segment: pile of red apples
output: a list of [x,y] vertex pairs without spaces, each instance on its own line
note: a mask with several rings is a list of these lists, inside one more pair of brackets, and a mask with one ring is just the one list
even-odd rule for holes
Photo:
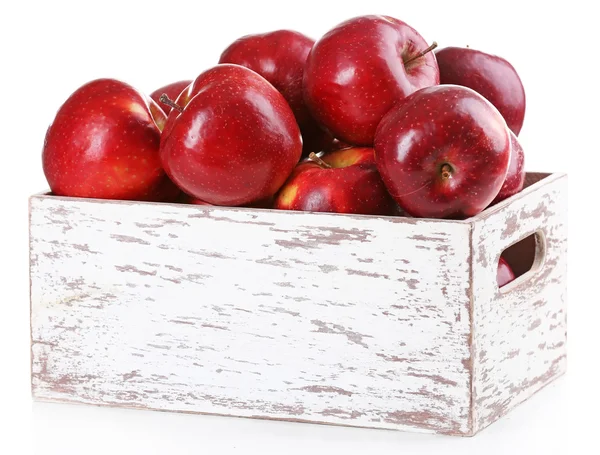
[[[43,150],[43,169],[53,194],[61,196],[182,203],[387,216],[466,219],[522,190],[525,178],[523,150],[517,139],[525,117],[525,94],[520,78],[511,64],[502,58],[469,48],[450,47],[439,49],[406,23],[388,16],[360,16],[337,25],[316,42],[299,32],[284,30],[241,37],[224,50],[217,65],[201,73],[194,81],[183,81],[164,86],[147,97],[126,83],[112,79],[95,79],[76,90],[59,109],[46,134]],[[515,278],[509,266],[502,259],[497,279],[500,286]]]

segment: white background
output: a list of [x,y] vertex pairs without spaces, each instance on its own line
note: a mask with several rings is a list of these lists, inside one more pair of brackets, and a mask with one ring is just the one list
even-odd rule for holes
[[[592,10],[595,0],[558,2],[454,0],[308,2],[281,1],[124,1],[1,1],[0,6],[0,169],[0,233],[0,412],[0,454],[152,454],[227,453],[230,448],[242,453],[346,453],[522,454],[595,453],[597,449],[574,448],[593,436],[598,423],[597,380],[599,307],[598,280],[598,193],[600,174],[598,67],[598,25]],[[466,45],[508,58],[520,73],[527,92],[527,116],[520,138],[525,150],[528,170],[569,172],[569,373],[475,438],[468,439],[311,425],[50,404],[31,403],[29,383],[29,337],[27,196],[46,188],[40,156],[44,133],[61,103],[81,84],[99,77],[119,78],[148,93],[169,82],[192,78],[218,61],[221,50],[240,35],[290,27],[316,38],[344,19],[367,13],[388,14],[410,23],[429,41],[437,40],[440,45]]]

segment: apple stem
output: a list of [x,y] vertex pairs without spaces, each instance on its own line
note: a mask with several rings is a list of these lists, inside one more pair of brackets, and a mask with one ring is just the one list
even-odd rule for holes
[[183,112],[183,108],[177,104],[172,100],[165,94],[162,94],[159,99],[160,102],[180,112],[180,113]]
[[452,169],[448,164],[444,164],[441,168],[441,175],[442,179],[446,180],[450,178]]
[[429,47],[410,58],[404,62],[405,66],[410,63],[417,59],[422,57],[433,50],[438,46],[437,42],[434,41]]
[[309,155],[309,159],[317,164],[321,167],[326,169],[330,169],[332,166],[327,163],[318,156],[313,152],[312,151]]

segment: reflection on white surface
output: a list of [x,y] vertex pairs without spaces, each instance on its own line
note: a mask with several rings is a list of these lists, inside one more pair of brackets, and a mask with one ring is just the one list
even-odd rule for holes
[[412,433],[284,422],[135,410],[79,405],[37,402],[33,404],[33,426],[35,454],[45,455],[142,454],[180,455],[191,454],[255,453],[284,455],[325,453],[329,455],[421,453],[444,455],[477,453],[486,454],[512,454],[561,453],[562,433],[567,424],[566,376],[559,379],[474,438],[449,437]]

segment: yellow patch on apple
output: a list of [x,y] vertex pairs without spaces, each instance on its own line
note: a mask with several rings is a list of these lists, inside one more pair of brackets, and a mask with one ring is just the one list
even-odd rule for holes
[[282,204],[282,205],[289,206],[295,199],[298,189],[296,185],[288,185],[283,188],[283,189],[279,197],[279,199]]

